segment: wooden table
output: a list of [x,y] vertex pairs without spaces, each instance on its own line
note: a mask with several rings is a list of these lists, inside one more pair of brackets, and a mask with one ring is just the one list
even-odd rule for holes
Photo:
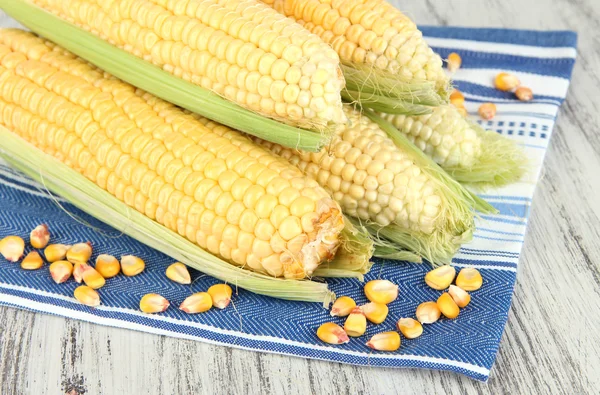
[[514,300],[496,364],[488,383],[484,384],[453,374],[434,371],[366,368],[252,352],[112,328],[9,308],[0,309],[0,394],[63,394],[67,392],[83,394],[280,394],[443,393],[528,393],[591,393],[598,390],[600,383],[600,154],[600,3],[596,0],[507,0],[467,1],[425,0],[404,2],[402,8],[420,24],[484,26],[539,29],[570,29],[580,32],[578,59],[568,99],[562,108],[547,157],[542,180],[537,190],[519,270]]

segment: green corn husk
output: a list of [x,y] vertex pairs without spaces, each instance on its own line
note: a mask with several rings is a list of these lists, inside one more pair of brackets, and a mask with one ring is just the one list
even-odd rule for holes
[[289,147],[314,152],[320,151],[328,142],[329,134],[325,130],[320,132],[297,128],[259,115],[241,107],[203,88],[175,76],[125,51],[120,49],[84,30],[38,7],[26,0],[0,0],[0,7],[9,15],[34,32],[52,41],[109,73],[160,98],[237,130]]
[[[327,306],[336,296],[328,289],[327,283],[305,280],[290,280],[271,277],[234,266],[205,251],[198,246],[126,205],[115,197],[60,161],[38,149],[0,125],[0,138],[2,142],[0,149],[0,156],[13,166],[35,180],[43,184],[52,192],[63,197],[73,205],[129,236],[164,253],[189,266],[235,286],[260,294],[282,299],[322,303]],[[372,242],[364,232],[350,225],[342,234],[343,245],[339,247],[343,253],[327,266],[319,269],[315,276],[324,277],[350,277],[359,278],[370,269],[369,259],[373,248]]]
[[362,221],[363,226],[365,226],[376,240],[384,240],[391,244],[395,249],[411,251],[423,257],[435,265],[449,263],[461,244],[470,241],[475,228],[472,209],[487,214],[497,213],[496,209],[484,200],[468,190],[454,179],[412,143],[390,123],[377,115],[372,111],[365,111],[365,115],[375,122],[387,133],[394,143],[413,156],[413,160],[423,171],[428,173],[442,191],[445,201],[441,204],[446,207],[444,215],[448,218],[446,229],[437,229],[433,234],[425,234],[402,228],[396,225],[390,225],[383,227],[369,221]]

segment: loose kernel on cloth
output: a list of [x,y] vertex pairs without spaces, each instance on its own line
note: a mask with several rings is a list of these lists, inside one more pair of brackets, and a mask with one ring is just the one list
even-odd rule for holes
[[177,262],[172,264],[167,268],[165,273],[168,278],[180,284],[191,284],[191,277],[186,265],[179,262]]
[[402,335],[408,339],[413,339],[419,337],[423,332],[423,328],[422,324],[418,321],[412,318],[401,318],[397,323],[397,328],[402,334]]
[[482,118],[486,120],[490,120],[494,118],[496,114],[497,109],[495,104],[491,103],[484,103],[479,107],[478,112],[481,117]]
[[106,254],[101,254],[96,258],[95,269],[106,279],[114,277],[120,273],[121,268],[118,260],[114,256]]
[[70,245],[60,244],[52,244],[47,246],[44,250],[44,254],[47,261],[51,263],[56,261],[65,260],[67,252],[71,247]]
[[229,285],[225,284],[216,284],[208,288],[207,292],[211,297],[213,306],[219,309],[223,309],[227,307],[230,303],[232,295],[232,289]]
[[505,91],[511,91],[516,88],[520,85],[520,81],[515,75],[508,73],[502,72],[497,75],[495,79],[495,86],[498,90]]
[[462,60],[461,56],[457,53],[453,52],[448,55],[447,63],[447,67],[449,72],[452,73],[456,72],[460,68],[462,64]]
[[92,247],[90,241],[85,243],[78,243],[74,245],[67,251],[66,256],[67,260],[74,264],[81,263],[87,263],[92,255]]
[[121,256],[121,271],[127,276],[134,276],[142,272],[145,268],[145,262],[141,258],[131,255]]
[[448,292],[444,292],[437,300],[437,305],[441,313],[446,317],[450,319],[456,318],[459,314],[460,310],[458,306]]
[[95,307],[100,305],[100,297],[97,291],[96,291],[90,287],[85,285],[81,285],[74,290],[74,296],[79,302],[83,304],[91,307]]
[[372,302],[364,305],[361,308],[366,318],[371,322],[375,324],[381,324],[387,317],[389,309],[388,309],[387,305],[379,303]]
[[456,285],[466,291],[475,291],[481,288],[483,282],[483,278],[478,270],[474,268],[463,268],[459,273],[456,279]]
[[417,307],[416,312],[416,316],[419,322],[423,324],[431,324],[439,320],[440,316],[441,316],[441,312],[436,302],[429,301],[422,303]]
[[349,315],[356,306],[356,302],[351,298],[347,296],[343,296],[336,299],[336,300],[332,306],[330,315],[332,316],[345,317]]
[[393,331],[388,331],[390,332],[385,332],[374,335],[366,344],[370,348],[380,351],[394,351],[398,350],[401,344],[400,336],[397,332]]
[[40,255],[37,251],[32,251],[27,255],[21,263],[21,268],[22,268],[26,270],[36,270],[42,267],[43,265],[43,261]]
[[25,244],[23,238],[16,236],[8,236],[0,240],[0,253],[4,258],[10,262],[16,262],[21,259],[24,253]]
[[50,234],[47,225],[43,224],[39,225],[30,232],[30,243],[32,247],[38,249],[42,249],[47,246],[50,239]]
[[360,307],[355,307],[352,311],[347,318],[344,325],[344,329],[348,336],[353,337],[360,337],[365,333],[366,329],[366,318],[362,311]]
[[365,295],[370,301],[383,304],[388,304],[395,300],[398,296],[398,286],[394,284],[388,280],[372,280],[367,283],[364,288]]
[[467,292],[461,288],[455,285],[450,285],[448,292],[454,301],[460,308],[464,308],[469,304],[471,300],[471,296]]
[[349,338],[347,334],[342,327],[334,323],[323,323],[317,330],[317,335],[319,339],[326,343],[331,344],[343,344],[349,342]]
[[532,90],[529,88],[522,86],[521,86],[517,88],[515,92],[515,96],[521,101],[525,102],[533,100],[534,96]]
[[141,311],[145,313],[156,313],[163,312],[169,307],[170,303],[162,296],[154,293],[150,293],[143,296],[140,301],[139,306]]
[[188,297],[183,301],[179,307],[179,309],[189,314],[201,313],[210,310],[213,305],[212,299],[210,295],[206,292],[198,292]]
[[62,260],[60,261],[56,261],[51,264],[49,268],[50,274],[54,281],[58,284],[62,283],[68,280],[71,276],[74,270],[73,265],[68,261]]
[[425,276],[425,281],[429,287],[438,290],[443,290],[449,287],[456,275],[456,271],[455,268],[449,265],[444,265],[428,272]]

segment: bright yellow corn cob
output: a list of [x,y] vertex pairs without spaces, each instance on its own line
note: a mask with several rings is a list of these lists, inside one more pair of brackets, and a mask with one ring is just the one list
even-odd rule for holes
[[268,142],[257,140],[265,147],[288,160],[325,188],[341,206],[345,213],[370,224],[385,228],[392,225],[400,245],[437,263],[445,262],[451,257],[461,243],[469,240],[473,229],[473,203],[466,192],[455,182],[445,183],[439,180],[438,174],[419,162],[412,153],[396,145],[378,124],[354,110],[349,106],[344,106],[345,111],[351,126],[338,126],[329,147],[316,154],[290,149]]
[[344,83],[337,54],[326,43],[297,24],[255,0],[43,0],[34,0],[35,4],[131,53],[148,61],[179,77],[210,90],[242,106],[266,116],[288,123],[305,127],[323,126],[330,122],[343,122],[340,93]]
[[321,262],[332,257],[338,246],[343,220],[339,207],[316,182],[304,177],[300,170],[252,143],[248,138],[223,126],[182,111],[176,107],[103,73],[61,49],[29,33],[13,29],[0,30],[0,123],[37,147],[55,156],[127,204],[213,253],[237,265],[277,277],[302,278],[311,274]]
[[492,131],[486,131],[463,116],[454,105],[444,105],[434,109],[431,114],[416,116],[381,114],[411,141],[460,182],[481,186],[493,185],[498,186],[514,182],[520,179],[526,169],[526,158],[522,150],[512,141]]
[[319,36],[333,47],[344,63],[348,64],[372,66],[403,77],[409,81],[433,81],[439,90],[445,90],[448,85],[448,79],[442,67],[442,60],[426,43],[417,27],[408,17],[384,0],[262,0],[279,12],[292,18],[309,30]]

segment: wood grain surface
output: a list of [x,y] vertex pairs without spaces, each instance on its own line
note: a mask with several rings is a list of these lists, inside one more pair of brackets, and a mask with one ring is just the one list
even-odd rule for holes
[[536,192],[523,254],[521,258],[515,295],[497,361],[488,383],[480,383],[455,374],[433,371],[366,368],[252,352],[95,325],[63,318],[0,307],[0,394],[280,394],[392,394],[396,393],[443,394],[587,394],[598,393],[600,384],[600,186],[600,0],[409,0],[395,1],[420,24],[456,25],[540,29],[571,29],[579,32],[579,54],[568,99],[561,110],[545,163],[542,180]]

